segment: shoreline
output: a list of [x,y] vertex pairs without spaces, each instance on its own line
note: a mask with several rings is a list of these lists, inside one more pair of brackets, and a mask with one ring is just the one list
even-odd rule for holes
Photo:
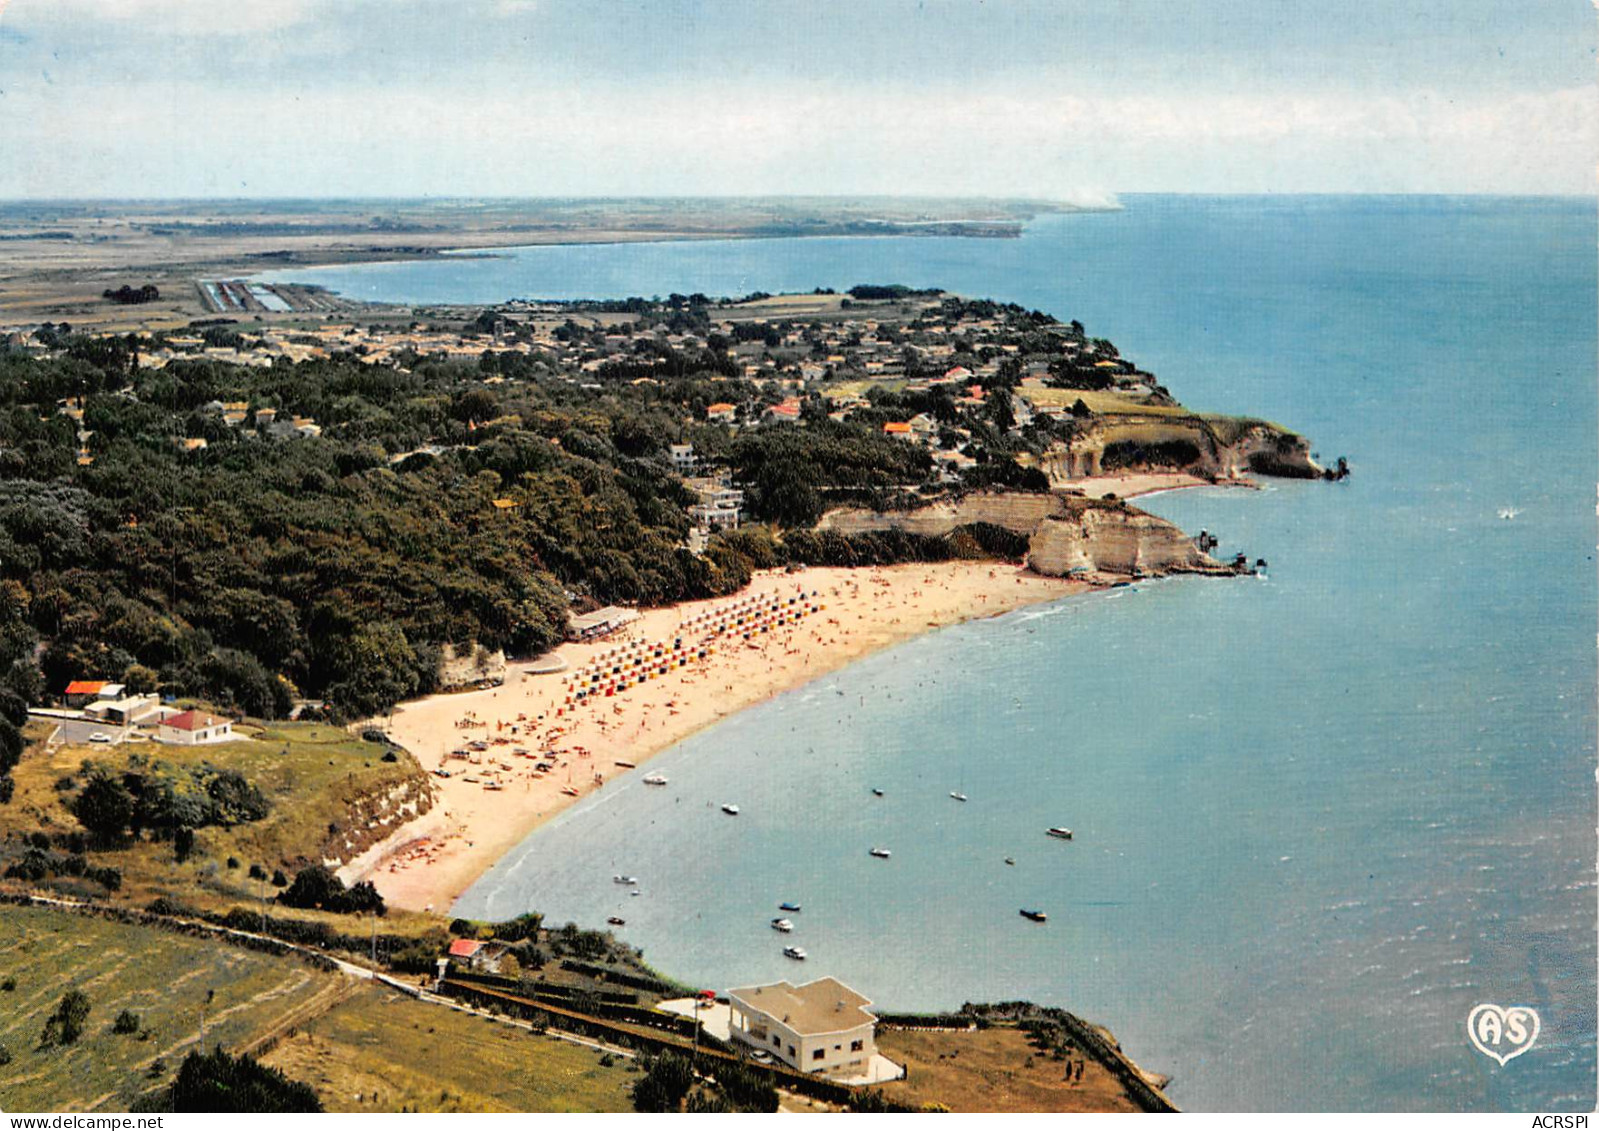
[[[1046,578],[1014,564],[985,560],[869,567],[814,567],[795,573],[764,571],[734,596],[644,611],[629,627],[595,643],[566,643],[555,651],[569,664],[562,673],[530,674],[531,660],[511,665],[504,684],[487,690],[440,693],[397,707],[387,731],[431,774],[447,767],[452,777],[432,777],[438,794],[431,810],[337,870],[347,884],[369,879],[391,906],[440,913],[540,825],[623,774],[644,775],[649,758],[735,713],[933,629],[1094,591],[1108,580]],[[673,641],[700,630],[688,622],[751,603],[795,597],[810,593],[817,610],[754,634],[752,642],[723,636],[704,659],[695,658],[626,689],[567,708],[574,673],[599,657],[646,642],[670,649]],[[449,753],[474,741],[487,747],[459,759]]]

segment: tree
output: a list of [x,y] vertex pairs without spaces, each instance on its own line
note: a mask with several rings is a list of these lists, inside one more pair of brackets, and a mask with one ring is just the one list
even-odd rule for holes
[[308,1084],[290,1079],[277,1070],[260,1064],[246,1054],[234,1057],[219,1049],[207,1054],[191,1051],[182,1063],[170,1091],[170,1110],[177,1112],[218,1113],[319,1113],[324,1110],[313,1089]]
[[278,901],[288,906],[355,914],[370,912],[381,915],[387,911],[383,899],[370,882],[363,882],[346,889],[343,883],[332,871],[321,865],[313,865],[300,871],[291,885],[277,897]]
[[70,990],[60,1000],[56,1010],[47,1020],[41,1040],[42,1045],[70,1045],[76,1042],[82,1034],[91,1006],[88,996],[77,990]]
[[672,1053],[664,1053],[657,1056],[645,1058],[645,1074],[633,1085],[632,1098],[635,1110],[642,1112],[678,1112],[696,1078],[690,1060]]
[[139,1015],[125,1008],[116,1017],[112,1028],[112,1032],[120,1035],[137,1033],[141,1027],[141,1020]]
[[73,814],[94,837],[103,843],[114,843],[121,840],[135,815],[135,801],[125,784],[102,767],[95,766],[90,770],[89,778],[82,790],[70,804]]

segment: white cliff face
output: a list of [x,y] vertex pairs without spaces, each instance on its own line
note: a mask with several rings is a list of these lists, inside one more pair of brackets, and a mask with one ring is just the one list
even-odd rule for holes
[[[1053,484],[1068,484],[1076,479],[1105,473],[1107,452],[1133,445],[1149,449],[1179,445],[1195,455],[1192,462],[1184,464],[1181,469],[1197,476],[1219,480],[1234,479],[1251,472],[1297,478],[1318,478],[1323,471],[1310,457],[1307,441],[1266,422],[1232,418],[1125,416],[1101,416],[1083,425],[1082,432],[1069,442],[1057,442],[1038,462]],[[1158,470],[1171,468],[1143,467],[1136,470]]]
[[487,682],[499,684],[504,682],[507,670],[507,661],[503,650],[489,651],[476,644],[459,655],[452,644],[446,643],[441,649],[439,677],[439,689],[445,691],[474,686]]
[[1088,573],[1130,576],[1185,572],[1225,573],[1227,568],[1200,551],[1190,537],[1169,522],[1131,507],[1123,509],[1089,509],[1070,517],[1049,517],[1032,533],[1028,563],[1032,571],[1048,576],[1064,576],[1075,570]]
[[972,523],[989,523],[1030,537],[1028,564],[1036,572],[1048,576],[1064,576],[1074,571],[1096,575],[1132,576],[1176,572],[1230,573],[1225,566],[1199,551],[1191,539],[1173,524],[1123,503],[1107,504],[1050,494],[987,492],[936,503],[916,511],[883,513],[858,509],[844,509],[827,513],[818,527],[847,535],[894,530],[925,536],[940,536]]

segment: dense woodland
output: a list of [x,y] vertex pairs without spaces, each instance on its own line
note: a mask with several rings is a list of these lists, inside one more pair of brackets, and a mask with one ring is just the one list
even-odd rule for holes
[[[363,716],[433,687],[445,643],[534,654],[561,640],[569,608],[599,602],[653,604],[728,594],[744,586],[752,570],[793,562],[843,564],[1022,553],[1013,535],[976,529],[940,540],[888,534],[850,539],[808,532],[825,507],[850,502],[906,506],[908,492],[935,482],[927,449],[883,436],[881,422],[923,412],[967,428],[978,463],[967,482],[1044,490],[1043,476],[1017,466],[1015,452],[1050,441],[1049,430],[1009,434],[1008,370],[981,413],[959,413],[948,391],[871,391],[871,404],[840,423],[815,392],[806,397],[802,426],[729,428],[704,422],[707,405],[725,400],[755,412],[780,394],[731,375],[730,340],[712,334],[704,351],[686,355],[641,337],[630,362],[582,385],[537,359],[487,348],[478,363],[409,356],[399,364],[369,364],[352,355],[250,368],[197,356],[150,370],[136,364],[149,339],[76,336],[64,325],[38,335],[60,352],[43,357],[0,346],[0,709],[1,719],[83,677],[122,680],[131,691],[193,696],[257,717],[282,717],[296,698],[324,699],[339,717]],[[685,549],[691,494],[671,471],[666,446],[685,441],[746,489],[746,515],[763,524],[716,536],[701,556]],[[275,440],[204,407],[220,400],[313,417],[323,428],[319,438]],[[688,299],[654,308],[648,324],[706,326],[705,309]],[[204,326],[206,341],[224,345],[239,335],[228,325]],[[570,321],[559,330],[579,340],[587,331]],[[183,451],[182,438],[204,438],[207,447]],[[81,406],[81,425],[61,409]]]

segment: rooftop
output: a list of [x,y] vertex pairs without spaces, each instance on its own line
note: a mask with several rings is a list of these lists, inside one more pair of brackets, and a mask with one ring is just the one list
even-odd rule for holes
[[877,1022],[876,1016],[867,1009],[871,1001],[835,978],[825,977],[796,987],[785,981],[769,985],[729,990],[729,997],[741,1005],[757,1010],[777,1019],[801,1035],[837,1032]]
[[229,723],[231,720],[216,717],[207,713],[190,710],[172,716],[162,721],[162,726],[187,731],[203,730]]

